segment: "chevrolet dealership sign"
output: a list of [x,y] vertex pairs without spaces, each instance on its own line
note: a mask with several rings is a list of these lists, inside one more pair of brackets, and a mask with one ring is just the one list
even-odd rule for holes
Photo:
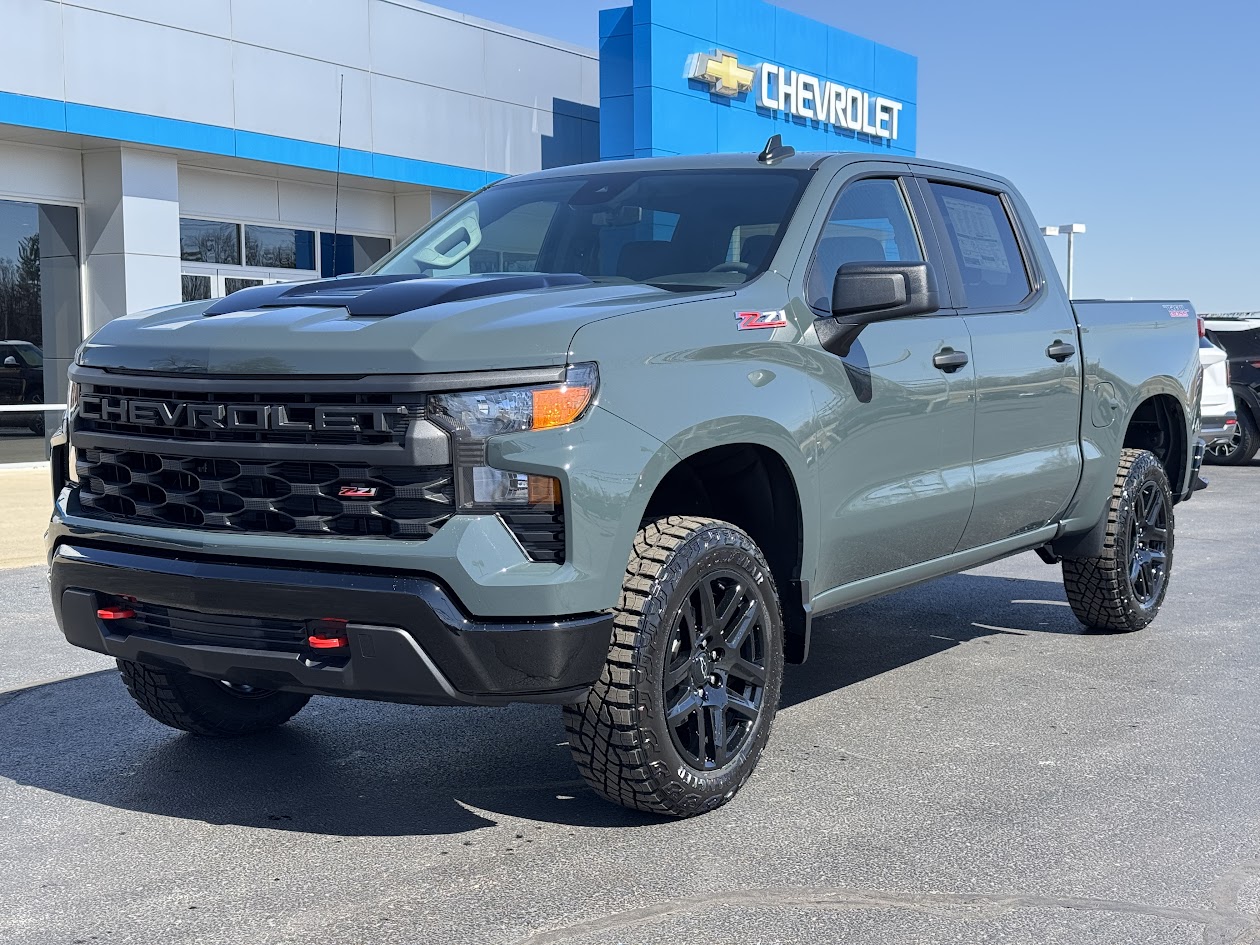
[[835,129],[847,130],[894,141],[898,138],[900,112],[904,103],[767,62],[752,67],[741,64],[734,54],[720,51],[691,55],[687,65],[687,77],[707,83],[714,94],[734,98],[755,90],[757,107],[831,125]]

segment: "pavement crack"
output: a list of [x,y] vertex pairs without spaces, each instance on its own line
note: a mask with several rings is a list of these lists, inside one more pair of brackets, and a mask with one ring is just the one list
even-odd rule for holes
[[1256,864],[1249,864],[1228,873],[1218,883],[1210,908],[1188,908],[1092,897],[1047,895],[1015,892],[997,893],[951,893],[816,887],[741,889],[689,896],[587,919],[557,929],[541,930],[517,941],[517,945],[555,945],[585,934],[611,932],[718,905],[746,908],[750,906],[782,907],[789,906],[804,910],[843,911],[862,909],[891,909],[937,916],[988,918],[1018,909],[1035,908],[1140,915],[1203,926],[1203,945],[1236,945],[1256,941],[1260,933],[1260,918],[1238,912],[1235,897]]

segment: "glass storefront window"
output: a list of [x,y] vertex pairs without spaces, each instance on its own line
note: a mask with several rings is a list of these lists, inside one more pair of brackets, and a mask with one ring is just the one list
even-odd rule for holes
[[182,302],[208,300],[212,298],[212,281],[209,275],[182,274]]
[[245,288],[259,286],[264,284],[264,280],[258,279],[230,277],[224,278],[224,289],[226,296]]
[[388,254],[392,242],[386,238],[359,236],[320,232],[320,257],[321,277],[328,278],[335,276],[362,272],[369,266]]
[[258,268],[315,270],[315,253],[314,232],[306,230],[247,225],[243,228],[245,232],[245,265]]
[[66,370],[81,339],[82,315],[80,291],[78,210],[69,207],[0,200],[0,464],[38,461],[46,458],[46,432],[51,430],[61,409],[41,410],[43,404],[65,404]]
[[241,264],[239,225],[231,223],[181,218],[180,227],[181,259],[187,262],[214,263],[236,265]]

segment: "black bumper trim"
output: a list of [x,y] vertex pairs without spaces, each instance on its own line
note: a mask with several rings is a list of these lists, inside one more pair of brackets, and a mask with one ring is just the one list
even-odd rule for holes
[[[267,688],[422,704],[498,705],[513,702],[563,703],[581,699],[599,674],[607,657],[612,628],[610,613],[542,620],[481,622],[467,616],[445,589],[425,576],[390,577],[319,570],[259,567],[126,552],[62,543],[53,554],[50,573],[54,610],[64,634],[72,644],[124,659]],[[130,596],[148,603],[212,614],[304,620],[332,617],[349,620],[350,658],[326,662],[321,655],[181,643],[119,630],[119,624],[98,619],[99,595]]]

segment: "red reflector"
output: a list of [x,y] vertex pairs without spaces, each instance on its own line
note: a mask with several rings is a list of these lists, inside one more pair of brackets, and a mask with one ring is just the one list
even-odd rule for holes
[[115,620],[130,619],[135,617],[135,611],[129,608],[115,607],[105,607],[97,610],[97,618],[104,620]]
[[348,638],[345,636],[324,636],[310,635],[308,638],[308,645],[317,649],[331,649],[348,647]]

